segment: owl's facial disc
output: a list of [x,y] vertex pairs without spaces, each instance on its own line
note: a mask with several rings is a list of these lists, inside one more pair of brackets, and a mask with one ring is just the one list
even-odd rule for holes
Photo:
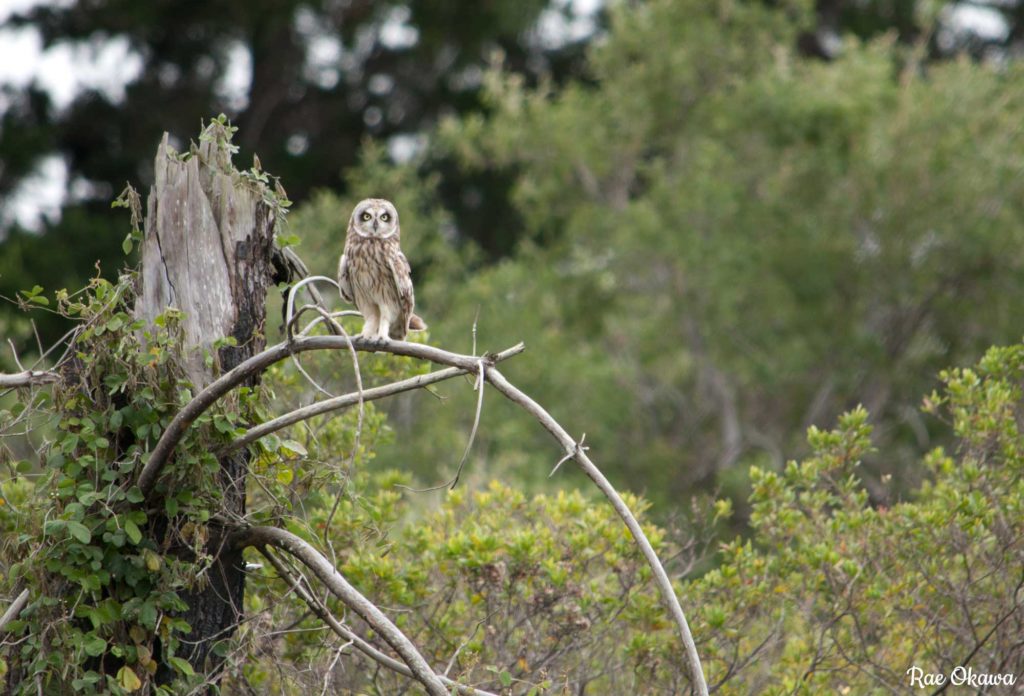
[[357,206],[353,216],[354,222],[353,229],[360,236],[367,238],[374,237],[382,239],[387,239],[397,234],[397,215],[394,211],[393,206],[386,201],[373,199],[368,199]]

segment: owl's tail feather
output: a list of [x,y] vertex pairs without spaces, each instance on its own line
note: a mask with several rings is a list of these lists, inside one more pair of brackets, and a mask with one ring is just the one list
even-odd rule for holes
[[410,331],[422,331],[427,330],[428,326],[422,318],[415,314],[412,314],[409,321],[408,327]]

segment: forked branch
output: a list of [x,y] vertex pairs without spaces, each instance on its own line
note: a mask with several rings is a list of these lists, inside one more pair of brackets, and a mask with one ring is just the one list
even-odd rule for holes
[[[139,485],[144,493],[149,493],[161,468],[191,423],[222,396],[251,375],[292,354],[311,350],[338,349],[384,352],[426,360],[458,369],[449,376],[464,372],[476,372],[483,367],[486,380],[507,398],[535,417],[563,447],[566,457],[573,459],[608,499],[629,530],[651,568],[664,603],[676,624],[685,649],[692,679],[699,695],[707,696],[708,692],[699,657],[686,619],[667,573],[637,520],[616,490],[591,460],[582,446],[539,404],[508,381],[494,366],[495,356],[474,356],[455,354],[426,345],[397,341],[369,341],[360,337],[316,336],[297,338],[270,348],[244,362],[212,383],[180,411],[165,431],[140,476]],[[334,407],[349,405],[360,395],[338,396],[332,406],[301,410],[288,415],[269,429],[258,426],[240,438],[241,444],[246,444],[267,433]],[[403,383],[381,387],[375,398],[424,385],[423,379],[414,378]],[[320,569],[328,576],[337,572],[325,559],[326,568]],[[521,344],[499,355],[514,355],[522,350]],[[368,390],[361,394],[367,400]]]

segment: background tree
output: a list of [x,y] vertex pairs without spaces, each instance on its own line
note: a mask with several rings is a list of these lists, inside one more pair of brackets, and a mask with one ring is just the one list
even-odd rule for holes
[[[1018,248],[1024,215],[1019,167],[1022,78],[1019,65],[993,66],[969,62],[928,64],[887,36],[865,44],[851,38],[833,62],[802,58],[793,44],[805,23],[777,9],[752,4],[654,3],[613,13],[608,39],[588,54],[589,80],[560,87],[531,87],[497,69],[486,77],[488,113],[444,121],[433,143],[440,157],[456,157],[468,171],[514,170],[512,195],[524,240],[504,262],[481,268],[469,249],[460,263],[432,272],[435,254],[412,234],[412,262],[429,268],[417,290],[434,332],[446,345],[469,344],[466,326],[479,316],[478,335],[505,342],[528,326],[531,348],[519,363],[532,390],[572,414],[585,402],[587,417],[566,424],[650,486],[647,494],[667,513],[696,485],[726,490],[742,508],[748,464],[779,466],[802,447],[805,430],[863,402],[871,411],[884,460],[870,457],[863,476],[879,503],[894,493],[879,483],[883,475],[912,486],[924,472],[915,463],[940,430],[916,411],[916,401],[945,363],[973,360],[990,344],[1016,339],[1023,319],[1013,298],[1021,291]],[[307,247],[327,254],[353,200],[325,195],[299,209],[292,223]],[[371,149],[352,179],[355,191],[402,190],[409,200],[436,200],[428,178],[420,195],[407,192],[419,179],[411,165],[389,169],[384,158]],[[437,427],[404,410],[402,424],[417,433],[381,456],[395,464],[456,447]],[[497,421],[488,430],[481,475],[511,467],[531,436]],[[434,206],[414,216],[432,221],[447,213]],[[576,375],[593,375],[579,387]]]
[[[390,143],[406,156],[419,147],[417,137],[443,115],[479,108],[480,78],[494,52],[534,83],[541,75],[561,81],[578,69],[583,35],[566,34],[553,43],[535,28],[541,12],[573,20],[573,9],[539,0],[481,5],[468,12],[456,3],[433,1],[407,3],[353,2],[154,2],[142,6],[121,0],[41,5],[8,19],[8,29],[38,29],[46,46],[99,47],[111,40],[125,41],[128,58],[117,78],[127,83],[120,101],[96,89],[82,92],[65,108],[57,109],[48,94],[32,83],[23,89],[6,88],[0,133],[0,197],[11,195],[48,155],[62,158],[75,193],[63,203],[59,221],[45,225],[38,235],[15,228],[0,230],[4,252],[0,266],[0,294],[10,297],[33,284],[72,288],[93,275],[96,261],[113,273],[120,262],[119,244],[106,232],[112,222],[108,202],[128,181],[151,184],[151,144],[168,130],[175,146],[183,147],[203,117],[224,112],[241,127],[240,154],[248,160],[257,150],[266,166],[287,181],[292,200],[304,200],[315,187],[339,186],[339,173],[356,162],[361,141],[369,137]],[[501,216],[501,206],[473,210],[485,234],[488,216]],[[51,341],[66,328],[46,321],[45,334]],[[491,195],[485,180],[471,182],[478,195]],[[459,187],[459,175],[452,170],[452,186]]]
[[[302,203],[316,187],[340,188],[339,172],[355,163],[364,137],[389,142],[395,156],[407,157],[420,149],[440,116],[481,109],[481,75],[499,55],[506,70],[523,76],[528,84],[589,80],[581,60],[586,45],[605,31],[607,11],[601,2],[558,0],[492,4],[467,12],[448,2],[156,2],[142,8],[122,1],[50,3],[44,1],[7,19],[1,31],[4,42],[38,30],[46,48],[75,50],[83,57],[117,46],[120,63],[109,77],[125,90],[85,89],[64,106],[37,83],[1,86],[0,117],[0,221],[0,293],[7,297],[38,282],[45,287],[76,287],[93,275],[96,260],[113,274],[120,260],[118,245],[104,233],[113,222],[106,204],[129,180],[149,184],[149,144],[166,129],[181,147],[201,118],[224,111],[242,126],[244,157],[258,150],[269,169],[286,178],[292,199]],[[797,40],[804,54],[834,59],[848,33],[869,40],[891,31],[907,47],[926,41],[931,59],[942,60],[966,52],[991,62],[1011,61],[1019,50],[1021,2],[843,2],[818,0],[813,18],[808,3],[764,3],[801,18]],[[436,192],[453,216],[453,237],[476,242],[492,261],[514,252],[522,226],[509,197],[514,167],[487,167],[468,176],[437,150],[420,167],[441,176]],[[25,184],[67,166],[66,196],[53,219],[42,219],[36,235],[12,225],[11,198],[23,197]],[[43,333],[52,340],[63,331],[57,321],[40,318]],[[6,308],[0,321],[12,322]]]

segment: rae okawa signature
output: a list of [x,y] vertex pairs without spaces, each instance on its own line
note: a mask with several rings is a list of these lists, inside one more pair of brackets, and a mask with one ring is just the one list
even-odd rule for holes
[[917,666],[913,666],[905,672],[909,677],[909,685],[921,689],[949,684],[953,686],[966,686],[976,688],[991,686],[1013,686],[1016,682],[1017,676],[1011,673],[995,674],[976,671],[972,667],[957,666],[948,674],[937,672],[926,672]]

